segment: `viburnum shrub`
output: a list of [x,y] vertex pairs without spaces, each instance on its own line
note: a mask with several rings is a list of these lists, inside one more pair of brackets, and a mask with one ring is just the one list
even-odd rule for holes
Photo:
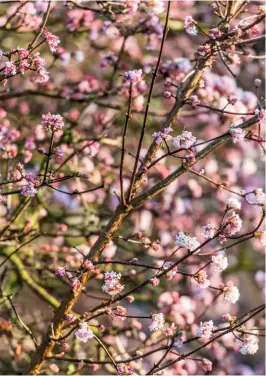
[[264,28],[265,8],[261,1],[171,1],[153,0],[71,1],[0,1],[0,156],[1,160],[0,201],[0,261],[1,291],[0,300],[1,372],[5,374],[132,375],[263,375],[264,300],[265,282],[263,249],[266,240],[263,224],[265,213],[265,197],[263,185],[264,143]]

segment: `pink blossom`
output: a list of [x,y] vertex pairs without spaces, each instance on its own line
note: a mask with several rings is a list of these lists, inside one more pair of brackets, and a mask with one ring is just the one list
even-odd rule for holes
[[62,278],[63,277],[65,276],[66,272],[65,268],[63,267],[57,266],[59,267],[56,267],[55,271],[55,275],[56,275]]
[[237,340],[238,345],[240,346],[240,350],[239,350],[242,355],[253,355],[257,352],[259,348],[258,341],[258,337],[257,337],[254,335],[245,335],[243,340]]
[[244,140],[246,133],[243,129],[239,128],[230,128],[230,133],[232,137],[233,143],[236,143]]
[[84,261],[84,268],[85,266],[88,270],[92,271],[95,271],[95,267],[91,261],[87,259]]
[[197,327],[196,334],[196,335],[202,338],[210,339],[211,338],[214,325],[212,320],[204,322],[200,322],[200,325],[198,329]]
[[51,51],[51,52],[55,52],[57,47],[60,42],[60,38],[50,32],[45,28],[43,32],[43,34],[48,44]]
[[56,160],[60,162],[63,158],[64,154],[63,150],[59,147],[56,147],[54,150],[54,155],[55,153]]
[[127,309],[124,307],[119,305],[119,306],[116,307],[116,315],[121,317],[123,321],[124,320],[126,319],[127,312]]
[[154,277],[150,279],[151,284],[155,287],[159,285],[160,281],[158,278]]
[[172,323],[170,326],[166,327],[164,327],[163,331],[166,337],[172,337],[174,334],[175,336],[175,334],[177,330],[177,325],[176,327],[175,323]]
[[155,331],[162,330],[164,329],[164,325],[165,321],[164,317],[162,313],[158,313],[160,314],[153,314],[152,317],[152,322],[150,326],[149,327],[150,331]]
[[220,37],[221,35],[221,33],[219,29],[215,28],[212,29],[211,30],[210,28],[209,33],[212,39],[216,39]]
[[184,131],[181,135],[177,136],[172,139],[173,143],[173,144],[177,149],[181,149],[182,148],[187,149],[191,147],[196,141],[196,137],[192,136],[192,133],[188,131]]
[[189,35],[193,35],[194,36],[198,34],[198,31],[196,25],[195,25],[196,23],[193,18],[193,17],[189,15],[190,16],[186,16],[185,19],[184,26],[186,31]]
[[20,192],[23,196],[30,197],[34,197],[36,195],[37,191],[34,185],[35,184],[30,183],[29,184],[21,188]]
[[[177,271],[177,267],[173,267],[166,275],[166,278],[170,280],[176,275]],[[173,263],[174,262],[168,261],[166,261],[163,266],[163,269],[166,270],[170,269],[172,267]]]
[[90,339],[94,337],[94,335],[93,331],[89,328],[87,323],[85,322],[83,322],[79,324],[79,328],[75,333],[75,337],[76,335],[77,339],[83,342],[87,342],[89,338]]
[[238,210],[241,209],[241,205],[242,206],[240,201],[239,201],[235,198],[232,197],[227,200],[227,205],[228,209]]
[[212,264],[213,270],[217,272],[221,272],[226,269],[228,265],[228,261],[226,256],[225,256],[221,253],[218,254],[213,256],[212,255],[211,261],[212,259]]
[[209,44],[205,43],[207,44],[202,45],[204,46],[199,46],[197,49],[198,54],[202,56],[206,56],[207,55],[211,52],[211,48]]
[[168,141],[172,139],[172,137],[169,133],[173,131],[174,130],[170,127],[166,127],[168,128],[164,128],[163,132],[159,131],[160,132],[155,132],[151,135],[154,137],[155,137],[155,141],[158,145],[159,144],[164,140]]
[[197,95],[191,95],[189,98],[189,100],[193,108],[196,108],[198,104],[199,106],[200,102],[200,101]]
[[144,80],[143,72],[142,69],[137,69],[139,70],[134,70],[126,72],[123,76],[124,76],[126,80],[127,80],[134,86],[143,82]]
[[62,130],[64,126],[64,122],[62,116],[58,114],[54,115],[52,115],[49,111],[49,113],[42,115],[42,124],[43,128],[47,131],[50,130],[53,132],[61,131]]
[[202,271],[197,272],[193,277],[196,282],[198,287],[203,289],[208,288],[210,284],[210,280],[208,280],[208,278],[207,274],[204,270],[200,270]]
[[71,287],[72,285],[73,290],[78,290],[80,288],[81,284],[78,278],[74,277],[76,278],[73,278],[71,282]]
[[16,65],[12,62],[10,61],[5,63],[4,71],[4,75],[8,77],[10,76],[14,76],[16,74],[16,70],[17,72]]
[[207,372],[213,371],[212,370],[212,362],[206,358],[203,358],[202,363],[203,369]]
[[121,273],[117,273],[112,271],[110,272],[106,272],[104,275],[104,285],[102,286],[102,290],[106,293],[112,296],[113,296],[120,293],[122,290],[123,292],[124,287],[120,282],[121,277]]
[[227,286],[223,288],[224,296],[224,300],[225,300],[233,304],[234,304],[239,300],[240,296],[239,290],[232,282],[228,282]]
[[117,367],[118,374],[119,376],[130,375],[134,375],[134,371],[132,366],[129,364],[122,364]]
[[242,221],[239,215],[234,212],[233,212],[231,216],[228,218],[227,223],[225,229],[227,234],[228,233],[230,235],[234,235],[241,230],[242,226]]
[[207,225],[202,227],[202,231],[201,234],[207,239],[213,238],[215,234],[215,232],[216,232],[213,224],[211,223],[207,224]]

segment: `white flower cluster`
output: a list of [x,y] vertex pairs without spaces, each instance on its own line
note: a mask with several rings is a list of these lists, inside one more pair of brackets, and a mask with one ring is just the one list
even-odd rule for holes
[[226,256],[222,253],[219,253],[219,254],[212,256],[211,261],[212,259],[212,264],[213,270],[217,272],[221,272],[227,268],[228,266],[228,260]]
[[[182,247],[186,248],[191,251],[193,251],[200,246],[200,244],[195,237],[191,237],[187,235],[183,232],[179,232],[177,236],[175,238],[175,244]],[[200,250],[201,249],[197,250],[200,251]]]
[[209,339],[211,337],[213,328],[213,322],[211,319],[210,321],[202,322],[200,322],[200,326],[196,331],[196,335],[200,336],[198,337]]
[[164,317],[162,313],[158,313],[160,314],[153,314],[152,317],[152,322],[150,326],[149,327],[150,331],[164,330],[164,325],[165,321]]
[[104,275],[104,280],[105,282],[103,286],[102,285],[102,290],[106,293],[112,296],[120,293],[124,288],[124,287],[120,282],[121,277],[121,273],[117,273],[112,271],[110,272],[106,272]]
[[240,347],[240,353],[244,355],[251,355],[255,354],[258,350],[259,348],[258,341],[258,337],[257,337],[254,335],[246,335],[244,339],[242,340],[237,340],[237,342]]

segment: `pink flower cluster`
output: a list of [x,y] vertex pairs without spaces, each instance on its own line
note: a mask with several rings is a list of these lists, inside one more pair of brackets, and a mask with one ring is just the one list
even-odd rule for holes
[[104,285],[102,286],[102,290],[106,293],[112,296],[113,296],[120,293],[122,290],[123,292],[124,287],[120,282],[121,277],[121,273],[117,273],[112,271],[110,272],[106,272],[104,275]]
[[194,36],[198,34],[198,29],[197,31],[196,23],[192,16],[188,15],[190,16],[186,16],[185,19],[184,25],[186,32],[190,35]]
[[92,330],[91,330],[86,322],[82,322],[79,324],[79,328],[75,333],[75,335],[78,340],[82,342],[86,342],[94,337],[94,334]]
[[53,132],[61,131],[62,130],[64,126],[64,122],[62,116],[58,114],[51,114],[49,111],[49,113],[42,115],[42,123],[41,123],[44,129],[44,130],[48,131],[50,130]]
[[55,52],[57,47],[60,42],[60,38],[50,32],[45,28],[43,32],[43,34],[48,44],[51,51],[51,52]]
[[164,128],[163,132],[159,131],[160,132],[155,132],[151,135],[154,137],[155,137],[155,141],[158,145],[159,144],[164,140],[168,141],[172,139],[172,137],[169,133],[173,131],[174,130],[170,127],[165,127],[167,128]]
[[150,326],[149,327],[150,331],[155,331],[162,330],[164,329],[164,325],[165,321],[164,317],[162,313],[158,313],[160,314],[153,314],[152,317],[152,322]]
[[181,135],[174,137],[173,137],[172,141],[174,146],[178,149],[185,148],[183,149],[188,149],[194,145],[196,141],[196,137],[193,136],[191,132],[187,131],[183,131]]
[[202,338],[209,339],[211,338],[213,329],[214,329],[214,325],[212,320],[204,322],[200,322],[200,325],[198,329],[197,327],[196,334],[196,335]]

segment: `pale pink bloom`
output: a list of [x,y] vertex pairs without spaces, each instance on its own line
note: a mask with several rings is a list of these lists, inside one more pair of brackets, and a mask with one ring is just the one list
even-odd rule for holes
[[213,238],[215,234],[215,232],[216,232],[213,224],[212,223],[208,223],[207,225],[202,227],[202,230],[201,234],[207,239]]
[[227,313],[223,315],[222,316],[222,320],[225,321],[229,322],[232,321],[233,317],[228,313]]
[[239,201],[235,198],[229,198],[227,201],[227,205],[228,209],[238,210],[241,209],[241,205],[242,206],[240,201]]
[[172,93],[169,91],[164,91],[164,98],[168,99],[172,97]]
[[117,273],[112,271],[110,272],[106,272],[104,275],[104,285],[102,286],[102,290],[106,293],[112,296],[113,296],[120,293],[122,290],[123,292],[124,287],[120,282],[121,277],[121,273]]
[[137,69],[139,70],[134,70],[126,72],[123,76],[134,86],[138,84],[143,82],[144,80],[143,72],[142,69]]
[[127,318],[125,317],[127,314],[127,309],[124,307],[119,305],[119,306],[116,307],[116,315],[123,318],[121,319],[124,320]]
[[30,197],[34,197],[36,195],[37,191],[34,185],[35,184],[30,183],[29,184],[21,188],[20,192],[23,196]]
[[191,104],[193,108],[197,107],[198,104],[200,104],[200,101],[197,95],[191,95],[189,98]]
[[57,266],[59,267],[56,267],[55,271],[55,275],[56,275],[62,278],[63,277],[65,276],[66,272],[65,268],[63,267]]
[[195,25],[196,23],[191,15],[185,17],[184,25],[186,32],[190,35],[197,35],[198,33],[198,31]]
[[193,136],[191,132],[187,131],[183,131],[181,135],[174,137],[172,141],[174,146],[179,149],[180,148],[188,149],[189,148],[196,142],[196,137]]
[[34,81],[35,83],[39,83],[41,84],[47,82],[49,79],[49,73],[47,72],[45,68],[41,67],[37,69],[37,71],[39,75],[35,77]]
[[211,338],[214,325],[212,320],[204,322],[200,322],[200,325],[198,329],[197,327],[196,334],[196,335],[202,338],[210,339]]
[[236,143],[244,140],[246,133],[242,128],[230,128],[230,130],[229,131],[232,137],[233,143]]
[[[170,280],[177,274],[177,267],[172,268],[166,275],[166,278]],[[174,263],[170,261],[166,261],[163,266],[163,269],[166,270],[170,269],[170,268],[173,264]]]
[[35,173],[31,172],[32,173],[28,173],[25,175],[25,179],[29,182],[33,184],[37,183],[38,181],[37,177]]
[[4,71],[4,75],[7,76],[14,76],[16,73],[16,66],[12,61],[11,63],[10,61],[5,63]]
[[72,279],[71,283],[73,290],[75,290],[79,289],[81,284],[78,278],[76,278],[76,277]]
[[221,36],[221,32],[216,28],[212,28],[214,29],[210,29],[209,32],[210,35],[212,39],[216,39],[220,37]]
[[19,62],[19,71],[23,74],[30,68],[30,64],[25,60],[23,60]]
[[164,328],[163,331],[165,335],[165,336],[169,337],[174,335],[176,333],[177,327],[175,324],[176,323],[173,323],[169,326]]
[[263,124],[265,122],[266,118],[266,113],[265,109],[257,109],[256,108],[255,113],[258,117],[261,123]]
[[151,284],[155,287],[159,285],[160,281],[158,278],[154,277],[150,279]]
[[55,35],[50,32],[45,28],[43,32],[43,34],[48,44],[51,51],[51,52],[55,52],[57,47],[60,42],[60,41],[59,37]]
[[152,322],[150,326],[149,327],[150,331],[164,330],[164,325],[165,321],[164,317],[162,313],[158,313],[160,314],[152,314]]
[[207,372],[212,371],[212,362],[206,358],[203,358],[202,363],[203,369]]
[[198,287],[203,289],[208,288],[210,284],[210,280],[208,280],[208,278],[207,273],[203,270],[201,270],[193,276],[193,277],[196,282]]
[[130,364],[122,364],[117,367],[118,375],[120,376],[129,375],[133,375],[135,374],[133,368]]
[[212,264],[213,270],[217,272],[221,272],[227,268],[228,266],[228,261],[226,256],[225,256],[221,253],[218,254],[213,256],[212,255],[211,261],[212,259]]
[[234,304],[239,300],[240,296],[239,290],[231,281],[229,282],[228,282],[227,286],[223,288],[224,296],[224,300],[225,300],[233,304]]
[[225,228],[226,232],[230,235],[234,235],[241,230],[242,226],[242,221],[239,215],[234,212],[233,212],[229,219],[228,217],[226,228],[225,226]]
[[256,203],[259,205],[265,205],[265,194],[261,188],[257,188],[256,190],[255,188],[255,193]]
[[63,150],[59,147],[57,147],[54,149],[54,153],[57,161],[60,162],[63,158],[64,154]]
[[198,54],[202,56],[205,56],[211,52],[211,48],[209,44],[206,44],[202,46],[199,46],[197,49]]
[[76,335],[77,339],[83,342],[87,342],[89,338],[90,339],[94,337],[94,335],[93,331],[89,328],[87,323],[85,322],[83,322],[79,324],[79,328],[75,333],[75,337]]
[[257,337],[254,335],[245,335],[245,336],[242,342],[242,340],[237,340],[238,345],[240,346],[240,350],[239,350],[242,355],[253,355],[257,352],[259,348],[258,341],[258,337]]
[[18,50],[18,54],[21,59],[25,59],[27,56],[28,58],[29,52],[27,49],[23,48],[22,48]]
[[95,266],[93,264],[90,260],[86,259],[84,262],[84,265],[88,270],[93,271],[95,270]]
[[27,150],[24,152],[24,163],[28,163],[32,158],[33,155],[31,151]]
[[155,132],[151,135],[154,137],[155,137],[155,141],[158,145],[159,144],[164,140],[168,141],[172,139],[172,137],[169,133],[173,131],[174,130],[170,127],[165,127],[167,128],[164,128],[163,132],[159,131],[160,132]]
[[147,3],[148,11],[153,13],[155,14],[159,14],[164,12],[165,8],[165,1],[163,0],[148,0]]
[[58,114],[54,114],[52,115],[49,111],[49,113],[42,115],[42,125],[43,127],[46,131],[50,130],[54,132],[59,131],[61,131],[64,126],[64,122],[62,116]]

